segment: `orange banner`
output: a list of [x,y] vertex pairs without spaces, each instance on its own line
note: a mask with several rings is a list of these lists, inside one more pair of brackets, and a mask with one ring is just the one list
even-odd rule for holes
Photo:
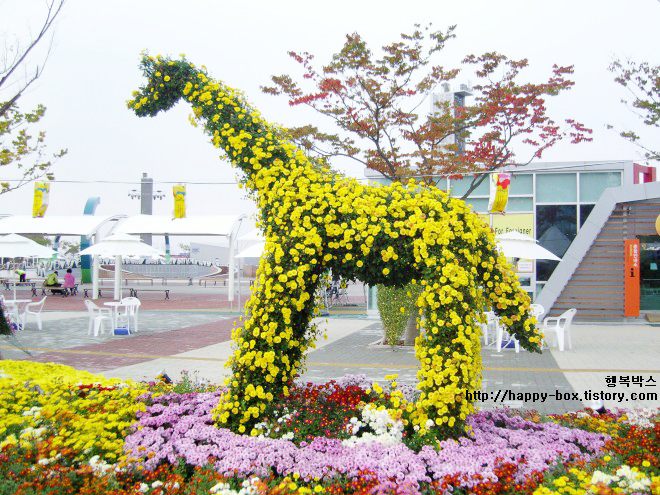
[[640,309],[640,244],[638,239],[633,240],[625,240],[625,257],[624,261],[625,265],[624,300],[624,317],[639,317]]

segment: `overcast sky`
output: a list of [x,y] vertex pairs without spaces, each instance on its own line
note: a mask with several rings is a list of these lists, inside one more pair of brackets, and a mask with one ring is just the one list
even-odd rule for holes
[[[100,196],[101,202],[96,214],[139,214],[139,202],[128,198],[128,191],[138,187],[142,173],[147,173],[167,196],[154,204],[154,214],[171,214],[173,207],[171,185],[178,182],[188,183],[188,211],[189,215],[253,213],[255,209],[235,184],[235,174],[200,129],[190,126],[187,117],[191,109],[183,104],[153,119],[138,119],[124,105],[142,81],[138,66],[141,51],[146,49],[153,55],[184,54],[196,65],[206,65],[211,75],[242,91],[267,119],[285,125],[303,124],[313,117],[299,107],[290,108],[284,100],[260,93],[259,86],[269,84],[271,74],[297,74],[297,64],[286,55],[289,50],[308,51],[324,62],[342,46],[346,33],[359,32],[374,50],[408,32],[415,23],[432,23],[439,30],[456,23],[457,38],[450,42],[441,61],[447,67],[455,67],[465,55],[496,51],[513,58],[529,58],[531,68],[525,72],[528,79],[540,83],[554,64],[575,66],[575,87],[548,105],[556,119],[574,118],[594,130],[594,143],[576,145],[560,144],[545,154],[544,161],[637,159],[638,150],[604,127],[608,123],[639,130],[641,125],[619,101],[625,94],[606,69],[614,58],[629,58],[658,64],[660,2],[653,0],[557,0],[550,2],[523,0],[404,1],[338,0],[331,2],[292,1],[156,0],[68,0],[55,28],[51,55],[44,73],[19,102],[24,111],[41,102],[49,109],[39,128],[46,130],[50,149],[68,148],[69,153],[52,168],[57,180],[51,185],[49,215],[82,214],[87,197]],[[0,0],[0,42],[27,41],[45,16],[45,0]],[[0,213],[31,214],[33,186],[0,196]],[[362,168],[339,162],[335,167],[362,178]],[[0,179],[12,178],[6,167],[0,168]]]

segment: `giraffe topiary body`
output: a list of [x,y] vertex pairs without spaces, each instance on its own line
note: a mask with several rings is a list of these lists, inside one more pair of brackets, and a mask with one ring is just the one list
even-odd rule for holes
[[216,147],[220,148],[243,173],[243,184],[258,203],[258,223],[266,237],[266,247],[258,268],[254,292],[247,304],[244,324],[233,331],[234,352],[229,364],[233,373],[228,382],[228,389],[215,412],[216,422],[239,432],[257,433],[253,426],[269,411],[270,405],[288,394],[288,387],[304,365],[304,354],[318,336],[317,328],[311,323],[315,308],[314,295],[322,274],[329,269],[342,277],[377,284],[402,286],[411,282],[422,285],[417,304],[421,312],[421,335],[416,342],[416,354],[419,360],[418,385],[420,396],[416,403],[409,403],[395,393],[389,403],[394,415],[404,415],[410,428],[439,439],[464,434],[466,416],[474,410],[468,395],[481,387],[481,371],[479,314],[492,307],[526,350],[540,351],[540,336],[529,313],[529,296],[521,290],[515,275],[496,249],[491,229],[462,202],[437,189],[416,183],[369,186],[314,163],[287,139],[286,132],[267,123],[245,100],[241,93],[208,76],[204,68],[199,69],[187,61],[144,55],[141,67],[148,81],[127,104],[139,116],[154,116],[184,98],[193,108],[192,124],[202,125]]

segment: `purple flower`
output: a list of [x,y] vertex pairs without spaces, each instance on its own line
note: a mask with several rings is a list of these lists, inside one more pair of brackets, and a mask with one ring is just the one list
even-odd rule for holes
[[163,396],[151,399],[153,403],[139,418],[132,434],[125,440],[125,447],[146,469],[154,469],[162,462],[176,463],[181,462],[194,466],[206,465],[213,458],[215,470],[228,476],[248,477],[253,475],[265,477],[273,472],[282,477],[296,472],[305,480],[345,477],[355,479],[370,471],[378,482],[376,493],[387,493],[391,483],[396,483],[401,493],[418,493],[419,485],[451,475],[459,475],[462,486],[470,488],[482,480],[498,481],[494,470],[502,463],[514,463],[519,467],[515,475],[521,481],[533,471],[544,471],[559,459],[589,459],[603,447],[606,436],[568,428],[552,423],[535,424],[501,410],[476,413],[466,420],[473,430],[471,437],[441,442],[437,450],[425,445],[418,454],[403,444],[387,446],[376,442],[346,448],[339,439],[318,437],[309,443],[298,446],[286,440],[239,435],[214,425],[210,412],[220,400],[221,392],[206,393]]

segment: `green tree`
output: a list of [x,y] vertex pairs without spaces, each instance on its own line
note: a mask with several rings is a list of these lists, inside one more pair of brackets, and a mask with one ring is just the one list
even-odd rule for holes
[[[11,182],[0,182],[0,194],[14,190],[36,179],[42,178],[53,179],[54,177],[50,169],[54,161],[65,154],[65,150],[54,153],[50,159],[46,159],[45,142],[45,132],[33,130],[34,125],[45,115],[46,107],[40,104],[32,111],[24,112],[19,109],[18,102],[25,90],[37,80],[42,74],[50,52],[50,46],[42,62],[33,66],[28,57],[36,46],[43,42],[64,5],[66,0],[52,1],[47,2],[46,16],[37,35],[24,46],[19,41],[4,45],[4,56],[0,62],[0,166],[11,167],[17,171],[18,179]],[[17,73],[24,74],[17,78]]]
[[[631,98],[622,100],[642,121],[645,125],[657,128],[660,127],[660,66],[653,66],[646,62],[638,63],[629,60],[624,62],[617,60],[608,67],[615,75],[615,81],[627,89]],[[635,131],[619,131],[620,136],[637,145],[642,149],[646,158],[650,160],[660,160],[660,148],[642,142],[640,137]],[[607,127],[613,130],[612,124]]]
[[52,247],[53,243],[53,241],[51,238],[44,235],[38,234],[30,234],[24,236],[44,246],[48,247]]
[[312,54],[289,52],[290,56],[302,66],[303,73],[299,83],[288,75],[272,76],[274,86],[261,88],[265,93],[288,96],[290,105],[305,105],[334,121],[340,133],[327,133],[311,125],[288,129],[296,143],[309,153],[326,158],[337,156],[349,157],[395,181],[412,176],[421,176],[430,184],[437,175],[455,177],[474,175],[466,196],[486,178],[485,173],[516,162],[515,146],[527,147],[527,163],[561,140],[567,138],[576,143],[589,140],[590,130],[573,120],[558,124],[547,115],[545,99],[570,88],[574,83],[566,78],[573,72],[572,67],[554,66],[547,83],[519,83],[521,70],[528,66],[528,60],[511,60],[503,55],[492,52],[479,56],[469,55],[462,61],[465,68],[474,69],[479,83],[469,90],[475,92],[474,103],[460,107],[448,101],[431,106],[432,95],[443,84],[456,79],[462,69],[447,69],[434,62],[447,42],[455,36],[453,26],[445,32],[431,30],[431,25],[422,28],[417,24],[412,34],[401,34],[401,40],[382,47],[382,55],[376,57],[358,33],[348,35],[343,48],[324,66],[315,66]]
[[75,241],[60,241],[59,253],[60,252],[66,255],[70,254],[75,255],[80,252],[80,243]]

